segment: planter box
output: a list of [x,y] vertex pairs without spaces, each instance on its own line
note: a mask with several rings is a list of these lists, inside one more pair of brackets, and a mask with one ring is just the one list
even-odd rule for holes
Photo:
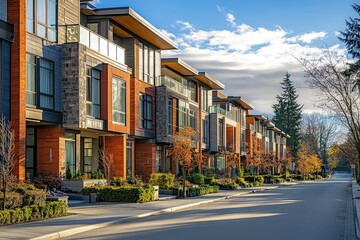
[[68,196],[64,196],[60,197],[46,197],[46,201],[62,201],[66,203],[67,205],[68,203]]
[[61,190],[67,192],[65,191],[75,192],[79,193],[84,187],[99,186],[106,186],[107,184],[107,180],[105,179],[90,179],[86,180],[63,180],[61,183]]

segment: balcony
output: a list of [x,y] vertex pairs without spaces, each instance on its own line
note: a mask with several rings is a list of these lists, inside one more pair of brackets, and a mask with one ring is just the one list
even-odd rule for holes
[[156,86],[165,86],[176,92],[177,92],[185,96],[190,96],[190,91],[183,86],[182,83],[179,82],[174,79],[164,75],[160,75],[156,80]]
[[77,42],[87,47],[116,62],[120,64],[125,65],[125,49],[115,44],[107,39],[88,29],[80,25],[66,25],[66,43],[73,43]]
[[223,109],[218,106],[210,106],[209,108],[209,112],[212,113],[220,114],[228,118],[233,120],[233,116],[232,113]]
[[252,131],[256,130],[255,129],[253,124],[247,124],[247,129],[248,129]]

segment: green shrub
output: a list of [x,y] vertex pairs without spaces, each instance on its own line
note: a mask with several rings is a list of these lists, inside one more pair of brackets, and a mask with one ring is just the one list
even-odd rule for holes
[[22,210],[23,210],[24,218],[25,221],[29,221],[32,215],[32,208],[28,206],[24,206]]
[[150,175],[149,183],[154,185],[158,185],[160,189],[164,189],[165,190],[169,189],[174,186],[175,176],[174,174],[168,173],[155,173]]
[[100,169],[98,169],[94,171],[91,175],[91,179],[103,179],[105,178],[104,175]]
[[[219,186],[209,186],[203,185],[205,186],[195,187],[190,187],[186,188],[186,195],[187,197],[191,197],[200,196],[212,193],[218,193],[219,191]],[[174,188],[173,191],[173,195],[183,196],[183,191],[182,189]]]
[[139,187],[129,187],[131,186],[123,187],[117,187],[113,186],[109,187],[98,187],[96,186],[83,188],[81,192],[84,195],[88,195],[91,193],[99,193],[99,200],[103,202],[137,202],[141,203],[151,201],[153,201],[155,189],[150,185],[144,185]]
[[123,178],[115,177],[111,180],[110,185],[113,186],[118,186],[116,187],[126,186],[127,184],[127,180]]
[[285,179],[280,177],[276,178],[275,179],[276,184],[277,183],[281,183],[285,182]]
[[[261,184],[265,183],[264,182],[264,177],[259,175],[258,175],[256,176],[255,177],[255,182],[259,182]],[[254,181],[254,176],[245,176],[245,181],[250,182],[248,183],[253,183]]]
[[215,179],[212,175],[212,177],[205,177],[204,182],[206,183],[204,184],[211,185],[215,182]]
[[236,178],[234,179],[235,183],[238,183],[236,184],[241,185],[244,181],[245,183],[245,179],[241,177]]
[[0,211],[0,225],[19,223],[27,221],[39,220],[44,218],[53,217],[57,217],[62,216],[67,214],[68,207],[66,202],[61,201],[57,202],[50,202],[45,204],[41,206],[31,205],[33,206],[28,206],[21,208],[17,208],[13,210]]
[[221,190],[236,190],[239,186],[238,184],[234,183],[222,183],[224,184],[220,184],[219,186]]
[[[8,192],[6,198],[6,209],[14,209],[22,206],[23,202],[23,198],[21,194],[17,192]],[[3,203],[3,194],[4,193],[0,192],[0,209],[2,209]]]
[[201,174],[197,173],[193,173],[195,174],[190,174],[187,176],[187,180],[192,183],[194,184],[201,185],[205,184],[205,176]]
[[27,190],[23,195],[23,206],[36,205],[41,205],[45,204],[46,198],[46,194],[44,191],[40,190]]
[[65,172],[66,178],[67,180],[71,180],[73,178],[70,166],[70,163],[67,163],[66,166],[66,174]]

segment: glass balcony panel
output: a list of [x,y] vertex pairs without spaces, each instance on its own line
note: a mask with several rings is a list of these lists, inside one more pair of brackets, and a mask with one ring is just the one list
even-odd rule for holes
[[99,38],[99,52],[103,55],[108,56],[108,42],[107,40],[103,38]]
[[99,37],[94,33],[90,32],[90,48],[94,50],[95,51],[99,52]]
[[114,44],[109,42],[109,56],[112,60],[117,61],[117,46]]
[[89,30],[88,30],[84,28],[80,28],[80,43],[81,43],[86,46],[89,47],[90,47],[90,41],[89,34],[90,34]]
[[123,49],[119,47],[117,47],[117,61],[123,64],[125,64],[125,53],[124,49]]

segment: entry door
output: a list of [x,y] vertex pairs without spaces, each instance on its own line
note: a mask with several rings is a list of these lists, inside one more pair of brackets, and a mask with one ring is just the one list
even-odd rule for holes
[[26,169],[26,178],[28,179],[33,177],[36,176],[37,172],[36,150],[36,129],[32,127],[28,127],[26,130],[26,161],[25,165]]

